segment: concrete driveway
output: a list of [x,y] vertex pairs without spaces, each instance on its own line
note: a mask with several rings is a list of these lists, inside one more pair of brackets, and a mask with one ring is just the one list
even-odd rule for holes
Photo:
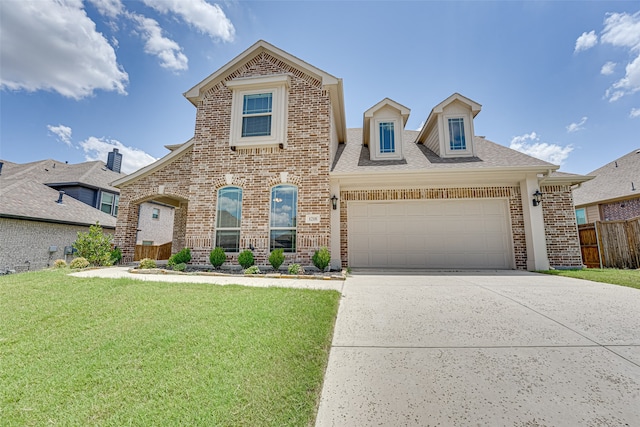
[[478,425],[503,426],[640,426],[640,290],[573,279],[523,272],[499,272],[374,274],[356,271],[345,284],[317,419],[317,426],[455,426]]

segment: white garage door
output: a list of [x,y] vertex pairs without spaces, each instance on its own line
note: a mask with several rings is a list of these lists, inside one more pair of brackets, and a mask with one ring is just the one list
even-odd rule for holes
[[443,200],[376,202],[350,202],[348,209],[348,260],[350,267],[432,268],[512,268],[511,232],[506,199],[484,199],[480,200]]

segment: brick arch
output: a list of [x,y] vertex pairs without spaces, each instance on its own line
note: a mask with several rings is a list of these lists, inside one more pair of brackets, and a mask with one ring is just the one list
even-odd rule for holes
[[229,174],[227,175],[221,176],[215,179],[213,182],[214,189],[217,190],[223,187],[228,186],[234,186],[242,188],[246,188],[246,179],[234,174]]
[[283,184],[289,184],[294,185],[299,187],[302,182],[302,177],[286,172],[284,172],[286,175],[286,179],[282,173],[277,173],[273,176],[268,179],[267,184],[267,188],[270,188],[276,185]]

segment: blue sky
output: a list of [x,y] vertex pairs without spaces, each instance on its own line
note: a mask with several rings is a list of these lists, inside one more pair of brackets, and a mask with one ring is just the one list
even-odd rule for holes
[[51,158],[72,163],[105,158],[114,146],[124,154],[123,172],[131,172],[168,153],[164,145],[185,142],[193,135],[196,109],[181,95],[261,38],[344,81],[347,127],[362,127],[362,113],[386,96],[412,109],[406,128],[418,129],[434,106],[456,91],[484,106],[475,120],[476,134],[558,164],[567,172],[585,173],[640,147],[640,3],[607,1],[491,2],[275,1],[151,0],[0,0],[0,159],[21,163]]

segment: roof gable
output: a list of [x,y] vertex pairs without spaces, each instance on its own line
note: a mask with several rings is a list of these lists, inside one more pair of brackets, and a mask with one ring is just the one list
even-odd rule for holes
[[410,113],[410,109],[388,98],[385,98],[373,106],[366,111],[363,116],[363,145],[369,145],[369,132],[371,120],[378,111],[385,109],[389,109],[396,110],[398,115],[402,118],[403,129],[406,124]]

